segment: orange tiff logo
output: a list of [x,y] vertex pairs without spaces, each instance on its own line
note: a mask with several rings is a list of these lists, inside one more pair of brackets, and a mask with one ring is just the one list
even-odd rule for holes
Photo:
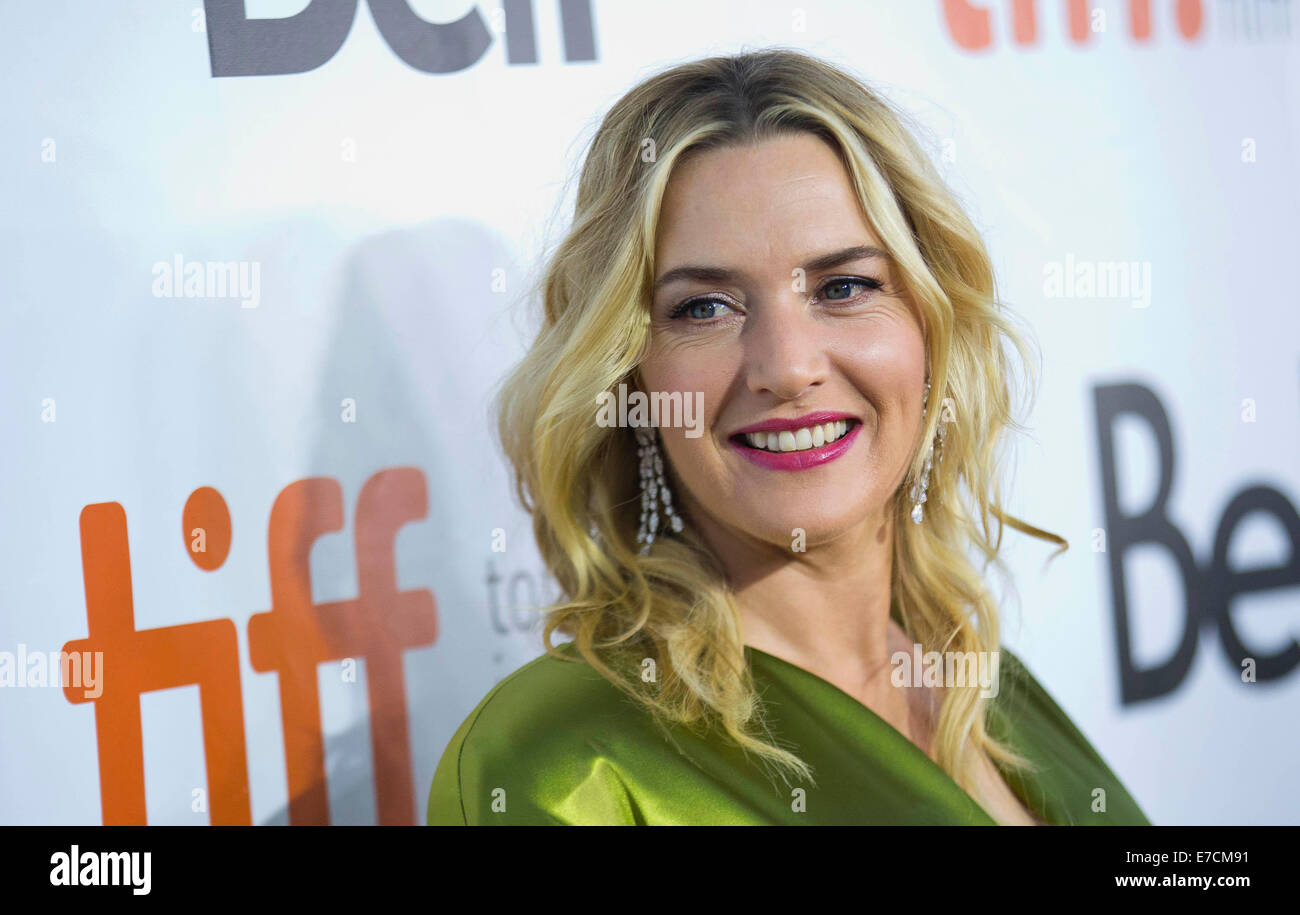
[[[328,825],[329,814],[317,668],[323,662],[365,658],[377,809],[380,825],[411,825],[415,809],[402,660],[404,649],[433,644],[438,632],[435,596],[428,589],[397,591],[393,543],[400,527],[427,516],[427,493],[422,471],[405,467],[382,470],[366,480],[357,501],[354,530],[359,593],[355,599],[313,604],[309,562],[311,546],[322,535],[343,529],[343,495],[338,481],[323,476],[295,481],[279,492],[271,512],[267,541],[271,594],[271,608],[250,617],[247,636],[253,669],[278,673],[289,797],[289,820],[292,825]],[[198,685],[212,825],[250,825],[251,815],[237,633],[233,620],[220,619],[142,630],[135,626],[126,514],[118,502],[85,505],[79,520],[89,637],[66,642],[65,651],[103,651],[102,694],[88,699],[82,689],[65,686],[65,697],[72,703],[94,702],[104,825],[146,825],[145,784],[140,698],[144,692]],[[231,540],[231,520],[224,498],[206,486],[189,496],[182,516],[186,539],[203,543],[186,550],[199,567],[211,572],[225,563]]]
[[[943,16],[950,35],[959,47],[969,50],[984,50],[993,44],[992,15],[988,4],[961,0],[943,0]],[[1088,43],[1097,27],[1097,15],[1105,16],[1103,9],[1093,7],[1089,0],[1064,0],[1065,16],[1071,41],[1079,46]],[[1013,42],[1023,46],[1035,44],[1038,37],[1037,0],[1009,0],[1009,13]],[[1180,34],[1187,40],[1195,39],[1202,31],[1203,15],[1201,0],[1172,0],[1172,18]],[[1153,35],[1151,0],[1128,0],[1128,28],[1133,39],[1140,42],[1148,42]]]

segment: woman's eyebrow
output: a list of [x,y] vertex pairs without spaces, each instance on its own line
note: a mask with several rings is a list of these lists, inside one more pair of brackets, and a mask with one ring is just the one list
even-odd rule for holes
[[[654,282],[654,292],[667,284],[681,280],[692,280],[708,283],[723,283],[732,281],[741,277],[743,272],[723,267],[700,265],[683,265],[667,271]],[[804,264],[802,268],[805,272],[817,272],[839,266],[846,263],[876,257],[890,260],[889,253],[879,247],[858,245],[846,248],[815,257]]]

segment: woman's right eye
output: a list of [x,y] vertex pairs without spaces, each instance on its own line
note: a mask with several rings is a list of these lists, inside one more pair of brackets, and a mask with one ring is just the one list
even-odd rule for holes
[[669,318],[676,319],[684,317],[699,321],[707,321],[719,315],[719,308],[724,308],[730,310],[730,306],[723,300],[716,298],[701,298],[688,301],[675,308]]

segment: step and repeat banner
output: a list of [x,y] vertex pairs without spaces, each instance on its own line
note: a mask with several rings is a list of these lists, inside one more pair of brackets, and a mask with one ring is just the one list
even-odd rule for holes
[[987,238],[1005,301],[1031,325],[1041,356],[1041,386],[1016,451],[1011,510],[1071,541],[1067,554],[1008,531],[1005,639],[1072,716],[1157,823],[1300,823],[1300,457],[1300,294],[1289,273],[1300,243],[1300,6],[1288,0],[733,2],[377,0],[9,0],[0,45],[4,92],[0,400],[0,819],[2,824],[419,824],[435,767],[455,728],[495,682],[541,651],[535,608],[554,596],[492,434],[491,393],[529,339],[527,289],[571,215],[573,175],[601,115],[636,81],[678,61],[775,45],[800,48],[852,69],[916,118],[924,144]]

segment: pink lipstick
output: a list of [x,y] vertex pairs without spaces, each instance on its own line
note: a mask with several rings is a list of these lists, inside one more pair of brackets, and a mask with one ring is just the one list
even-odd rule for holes
[[[862,423],[851,414],[822,411],[791,419],[773,419],[747,426],[735,432],[727,440],[734,450],[755,465],[766,469],[790,471],[811,469],[838,458],[849,450],[859,433]],[[797,430],[833,423],[844,421],[848,428],[842,436],[821,446],[792,451],[775,451],[753,446],[748,438],[750,434],[768,434],[793,433]]]

